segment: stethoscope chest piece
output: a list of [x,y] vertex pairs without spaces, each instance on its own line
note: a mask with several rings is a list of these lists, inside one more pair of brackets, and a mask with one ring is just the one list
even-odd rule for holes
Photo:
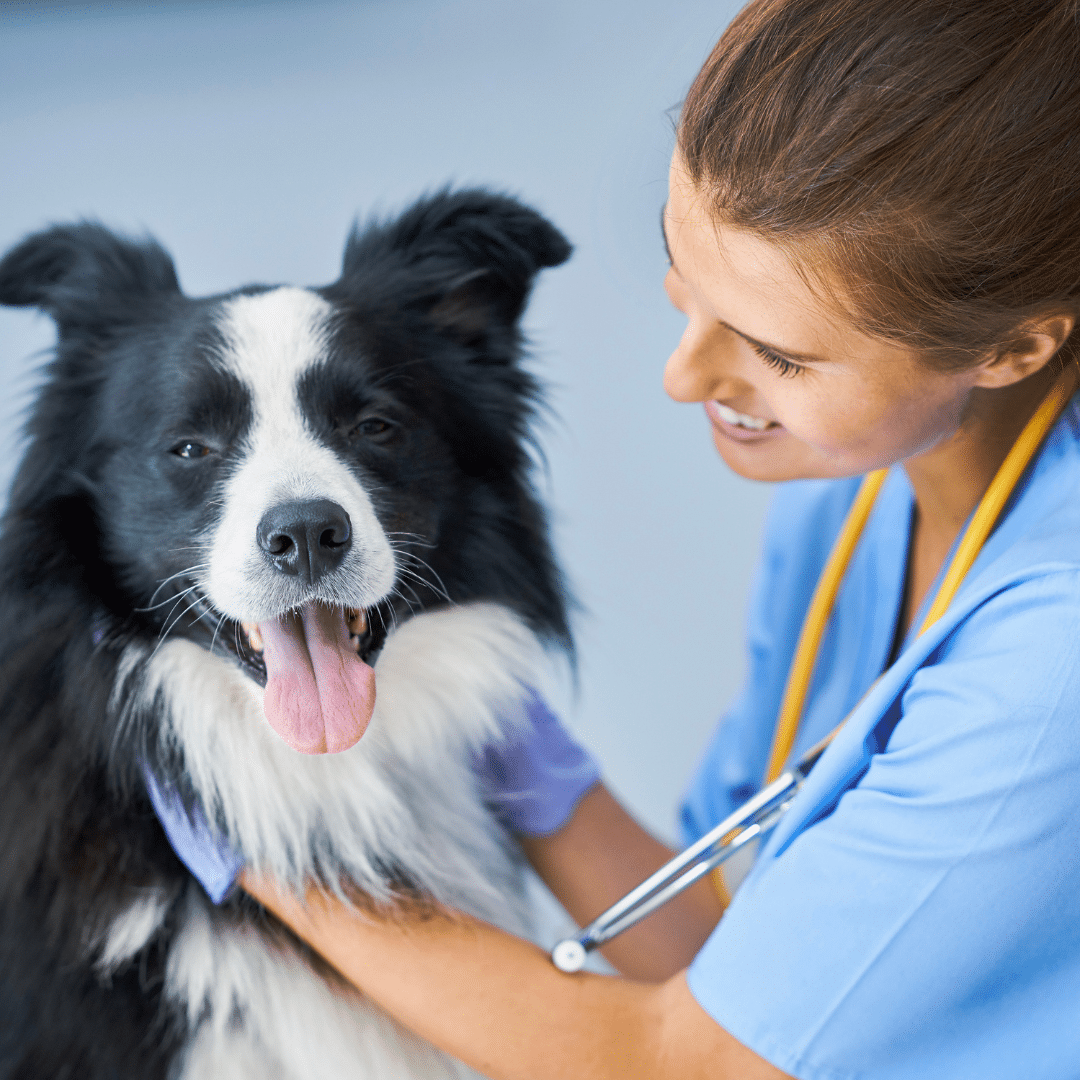
[[581,970],[587,960],[587,952],[585,948],[577,939],[567,939],[559,942],[553,949],[551,953],[552,962],[560,970],[567,973],[572,973]]

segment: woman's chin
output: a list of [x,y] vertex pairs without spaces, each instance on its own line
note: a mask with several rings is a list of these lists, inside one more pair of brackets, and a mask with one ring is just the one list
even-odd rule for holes
[[847,469],[836,466],[824,459],[823,455],[795,437],[782,426],[777,425],[760,432],[748,432],[734,436],[714,421],[712,425],[713,442],[725,463],[733,472],[746,479],[763,482],[781,482],[793,480],[833,478],[858,474],[864,470],[854,467]]

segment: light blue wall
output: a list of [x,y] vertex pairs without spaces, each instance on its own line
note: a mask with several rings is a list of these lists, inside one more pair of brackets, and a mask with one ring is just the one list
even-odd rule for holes
[[[0,248],[45,223],[88,214],[125,230],[150,230],[173,252],[184,289],[197,295],[250,281],[324,283],[335,278],[344,235],[355,213],[392,208],[445,181],[487,183],[519,194],[549,214],[577,245],[574,261],[542,279],[529,315],[536,369],[549,384],[559,422],[544,434],[559,550],[587,611],[578,621],[582,679],[572,720],[600,755],[613,786],[653,828],[671,834],[674,804],[708,732],[740,678],[745,597],[768,490],[733,477],[715,455],[700,407],[674,405],[661,392],[661,370],[683,322],[660,290],[665,264],[657,226],[672,139],[669,114],[737,4],[728,0],[408,0],[306,3],[94,5],[3,4],[0,19]],[[0,484],[6,486],[15,465],[17,417],[33,384],[31,353],[51,343],[50,325],[31,314],[0,309],[0,356],[6,392],[0,404]]]

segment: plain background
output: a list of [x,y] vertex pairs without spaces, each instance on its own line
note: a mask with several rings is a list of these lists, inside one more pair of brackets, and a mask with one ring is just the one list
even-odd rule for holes
[[[660,289],[665,263],[659,230],[675,106],[737,5],[730,0],[306,0],[302,3],[0,4],[0,251],[45,224],[89,215],[128,232],[151,232],[171,251],[188,294],[216,293],[251,281],[320,284],[335,279],[344,237],[354,217],[399,209],[416,195],[446,183],[482,183],[517,194],[549,215],[577,246],[572,262],[542,277],[527,318],[534,369],[547,384],[555,419],[541,434],[550,469],[540,478],[552,511],[558,549],[583,608],[575,623],[580,652],[580,691],[559,698],[569,720],[598,754],[613,788],[653,830],[674,837],[674,811],[697,756],[742,676],[745,602],[769,491],[733,476],[716,456],[701,407],[672,404],[662,392],[661,370],[684,325]],[[19,456],[18,427],[53,332],[47,318],[0,308],[0,488],[5,491]]]

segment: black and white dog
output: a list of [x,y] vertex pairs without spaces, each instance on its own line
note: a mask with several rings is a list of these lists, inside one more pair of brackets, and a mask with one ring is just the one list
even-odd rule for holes
[[522,687],[537,680],[547,645],[570,647],[563,591],[530,475],[527,440],[538,387],[522,368],[519,320],[535,274],[568,258],[569,244],[545,219],[512,199],[471,190],[441,193],[349,237],[340,279],[323,289],[255,286],[203,300],[181,295],[170,257],[153,241],[133,242],[87,222],[33,234],[0,261],[0,303],[41,307],[56,320],[59,344],[28,426],[29,446],[13,487],[0,547],[0,1078],[458,1078],[469,1070],[411,1037],[358,997],[253,902],[239,896],[215,908],[170,850],[147,799],[143,765],[210,819],[249,863],[289,883],[351,881],[376,899],[399,887],[417,891],[519,932],[526,927],[517,862],[469,767],[475,752],[520,720]]

